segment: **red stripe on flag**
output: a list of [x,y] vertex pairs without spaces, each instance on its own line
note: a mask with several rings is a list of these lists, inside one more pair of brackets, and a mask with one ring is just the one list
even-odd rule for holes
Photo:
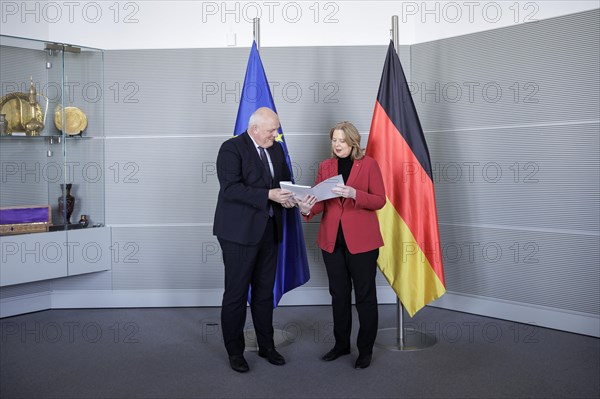
[[379,163],[382,173],[387,197],[406,224],[440,280],[445,285],[436,209],[433,183],[408,145],[379,102],[376,102],[370,133],[367,153]]

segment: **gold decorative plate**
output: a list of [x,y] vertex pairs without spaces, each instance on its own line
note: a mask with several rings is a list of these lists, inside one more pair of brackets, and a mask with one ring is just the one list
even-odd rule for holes
[[[65,107],[64,112],[66,119],[66,129],[65,133],[69,135],[75,135],[79,134],[86,129],[88,123],[87,118],[84,112],[80,109],[76,107]],[[62,114],[60,105],[55,112],[55,119],[54,119],[56,128],[60,131],[63,131]]]
[[[7,94],[0,99],[0,113],[5,114],[8,125],[7,134],[11,134],[14,132],[26,132],[25,124],[31,120],[32,118],[31,106],[28,101],[28,93],[17,92],[13,92]],[[44,116],[40,104],[36,102],[35,109],[35,119],[43,124],[44,122]]]

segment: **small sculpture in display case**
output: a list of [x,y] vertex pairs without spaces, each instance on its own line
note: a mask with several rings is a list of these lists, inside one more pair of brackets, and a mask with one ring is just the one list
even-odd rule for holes
[[[70,183],[68,184],[60,184],[61,188],[62,195],[58,198],[58,202],[59,210],[63,224],[71,224],[70,219],[74,209],[75,203],[75,198],[71,194],[72,184]],[[65,198],[66,200],[66,208],[65,205]],[[66,216],[64,215],[66,210]]]
[[89,224],[89,220],[87,216],[88,215],[82,214],[80,217],[79,224],[82,228],[86,228]]

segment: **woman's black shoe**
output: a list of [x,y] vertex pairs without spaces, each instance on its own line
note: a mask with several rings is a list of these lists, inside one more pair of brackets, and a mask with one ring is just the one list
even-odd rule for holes
[[356,361],[355,365],[355,369],[363,369],[368,368],[370,364],[372,359],[372,354],[367,354],[369,355],[359,355]]

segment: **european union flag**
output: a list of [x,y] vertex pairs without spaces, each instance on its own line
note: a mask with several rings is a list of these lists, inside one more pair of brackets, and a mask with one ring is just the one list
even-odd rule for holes
[[[283,294],[306,283],[310,277],[305,245],[298,207],[289,209],[283,208],[283,241],[279,244],[277,268],[274,289],[274,307],[277,306]],[[270,89],[255,41],[252,46],[248,63],[234,131],[234,135],[239,135],[246,131],[251,114],[261,107],[267,107],[277,113]],[[281,126],[280,125],[277,141],[282,145],[288,166],[294,180],[292,166]]]

